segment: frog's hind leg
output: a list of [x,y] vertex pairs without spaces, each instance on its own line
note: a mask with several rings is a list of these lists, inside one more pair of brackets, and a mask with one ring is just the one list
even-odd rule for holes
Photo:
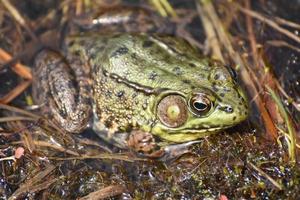
[[68,62],[60,53],[49,50],[44,50],[38,54],[35,60],[35,66],[33,84],[33,98],[41,107],[42,113],[57,125],[66,131],[78,133],[82,131],[86,126],[90,117],[92,108],[91,97],[91,92],[89,80],[89,69],[84,69],[84,63],[74,56],[75,57],[67,60],[72,60],[72,62]]

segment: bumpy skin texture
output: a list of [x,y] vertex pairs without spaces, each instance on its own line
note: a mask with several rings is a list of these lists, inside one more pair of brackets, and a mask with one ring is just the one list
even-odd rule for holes
[[[53,116],[61,115],[58,117],[54,117],[57,123],[68,131],[77,132],[75,128],[68,128],[66,121],[71,118],[81,131],[82,124],[86,123],[92,105],[85,102],[93,102],[95,106],[95,116],[109,129],[111,133],[129,131],[133,129],[142,129],[170,142],[183,142],[195,140],[211,133],[234,125],[245,119],[248,114],[247,103],[243,94],[230,73],[230,71],[219,63],[200,56],[198,52],[183,40],[172,37],[152,36],[141,34],[119,34],[107,36],[96,34],[87,35],[73,36],[67,38],[65,46],[67,57],[69,64],[62,64],[68,66],[66,72],[62,72],[55,75],[50,75],[61,68],[52,68],[52,62],[49,66],[46,62],[47,69],[43,69],[45,57],[43,52],[36,61],[38,69],[36,75],[43,91],[36,89],[40,95],[52,105],[52,101],[56,99],[55,107],[51,108]],[[188,107],[188,100],[196,93],[203,93],[207,95],[213,104],[209,112],[199,117],[190,111],[187,113],[188,117],[183,125],[175,128],[171,128],[162,123],[157,116],[157,106],[162,98],[171,94],[177,94],[186,99],[186,106]],[[47,86],[50,94],[44,94]],[[83,122],[77,122],[79,117]],[[71,75],[73,80],[68,80]],[[56,80],[50,80],[54,76]],[[72,73],[67,72],[72,69]],[[75,116],[74,120],[71,115]]]
[[90,78],[90,67],[85,67],[85,64],[74,55],[73,56],[65,57],[57,52],[45,50],[38,54],[35,60],[35,69],[33,72],[33,98],[37,104],[41,105],[42,113],[46,115],[48,119],[61,127],[68,132],[78,133],[85,129],[92,112],[91,102],[92,102]]

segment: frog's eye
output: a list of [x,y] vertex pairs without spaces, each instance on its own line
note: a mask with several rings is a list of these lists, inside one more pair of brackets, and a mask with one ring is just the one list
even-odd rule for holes
[[185,100],[182,96],[178,95],[171,95],[164,97],[159,103],[157,109],[157,114],[160,121],[165,125],[169,127],[174,128],[178,127],[184,124],[186,121],[188,117],[187,106],[187,104]]
[[199,115],[200,116],[205,114],[210,110],[212,106],[212,102],[211,101],[205,94],[200,93],[195,95],[189,100],[189,105],[190,109],[195,115]]

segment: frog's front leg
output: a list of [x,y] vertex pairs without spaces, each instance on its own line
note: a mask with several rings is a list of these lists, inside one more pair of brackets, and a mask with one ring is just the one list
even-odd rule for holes
[[77,56],[69,56],[66,58],[57,52],[49,50],[44,50],[38,54],[35,60],[35,66],[33,76],[34,76],[33,85],[33,97],[37,104],[41,105],[41,110],[44,115],[65,131],[79,133],[86,127],[91,113],[91,92],[89,80],[89,69],[85,67],[85,63],[82,63]]
[[168,160],[176,158],[182,155],[190,152],[190,146],[196,143],[200,143],[200,140],[192,141],[183,143],[173,144],[168,144],[162,145],[162,143],[159,143],[155,137],[151,133],[139,130],[133,130],[129,136],[127,142],[128,147],[132,149],[136,152],[141,154],[147,157],[158,158],[161,160]]
[[164,148],[161,148],[154,137],[151,133],[140,130],[132,130],[127,140],[127,144],[129,148],[134,150],[136,152],[148,157],[157,158],[162,157],[164,154],[165,153]]

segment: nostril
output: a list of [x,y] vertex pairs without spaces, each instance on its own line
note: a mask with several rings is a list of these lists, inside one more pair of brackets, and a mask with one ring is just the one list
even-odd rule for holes
[[226,106],[225,108],[225,112],[232,113],[233,112],[233,108],[229,106]]
[[232,113],[233,112],[233,108],[230,106],[221,106],[223,107],[219,107],[219,109],[228,113]]

